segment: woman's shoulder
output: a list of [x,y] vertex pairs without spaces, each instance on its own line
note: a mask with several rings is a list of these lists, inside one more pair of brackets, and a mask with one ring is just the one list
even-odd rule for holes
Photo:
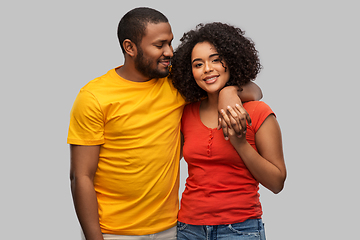
[[243,103],[244,108],[250,113],[249,111],[256,111],[271,110],[270,106],[264,102],[262,101],[251,101]]
[[243,105],[245,109],[248,113],[251,119],[253,127],[256,129],[258,129],[268,116],[272,114],[275,115],[275,114],[268,104],[262,101],[251,101],[249,102],[243,103]]

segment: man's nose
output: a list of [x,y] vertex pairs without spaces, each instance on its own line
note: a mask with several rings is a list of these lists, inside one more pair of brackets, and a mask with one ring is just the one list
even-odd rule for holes
[[169,58],[173,57],[173,47],[169,45],[167,45],[164,50],[164,51],[163,55],[167,57],[171,57]]

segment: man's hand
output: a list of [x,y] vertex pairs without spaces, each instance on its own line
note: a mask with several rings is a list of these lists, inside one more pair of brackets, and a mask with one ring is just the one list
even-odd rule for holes
[[218,129],[222,128],[225,139],[228,140],[229,134],[229,128],[233,129],[238,137],[242,137],[240,136],[246,132],[246,120],[251,125],[251,120],[249,115],[243,107],[240,99],[238,95],[238,88],[234,86],[229,86],[222,89],[219,94],[219,99],[218,106],[219,116]]
[[[240,138],[244,135],[246,134],[247,128],[247,121],[250,126],[251,124],[251,120],[248,113],[247,112],[242,105],[236,104],[235,109],[229,106],[227,107],[227,111],[226,111],[222,109],[220,113],[222,117],[219,117],[219,121],[220,127],[218,125],[218,129],[222,128],[223,130],[225,139],[228,140],[229,134],[235,134]],[[239,130],[234,130],[237,129]]]

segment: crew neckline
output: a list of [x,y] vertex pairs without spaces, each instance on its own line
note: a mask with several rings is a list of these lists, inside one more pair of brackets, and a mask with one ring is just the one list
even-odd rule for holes
[[146,86],[155,84],[159,78],[154,78],[144,82],[137,82],[129,80],[120,76],[115,70],[123,66],[122,64],[121,66],[114,68],[111,70],[109,72],[114,80],[118,80],[125,83],[133,85],[142,86]]

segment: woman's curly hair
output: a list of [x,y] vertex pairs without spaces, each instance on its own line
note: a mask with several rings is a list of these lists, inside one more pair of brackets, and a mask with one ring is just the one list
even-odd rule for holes
[[219,54],[220,60],[225,62],[230,73],[230,78],[227,85],[235,85],[241,87],[250,81],[255,79],[262,67],[258,56],[258,52],[255,48],[254,43],[251,39],[244,37],[245,32],[239,28],[226,24],[218,22],[203,24],[197,25],[196,29],[185,33],[180,40],[181,42],[175,51],[172,60],[171,78],[174,85],[185,98],[189,102],[198,101],[207,96],[207,93],[197,85],[192,73],[191,55],[194,47],[197,43],[204,42],[209,42],[214,46]]

